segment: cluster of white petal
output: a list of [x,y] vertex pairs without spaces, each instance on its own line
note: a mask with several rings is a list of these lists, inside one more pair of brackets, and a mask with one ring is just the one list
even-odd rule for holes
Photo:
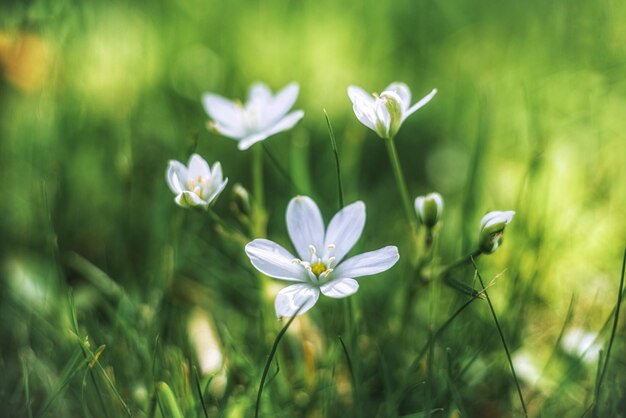
[[[364,202],[358,201],[338,211],[325,229],[321,213],[314,201],[307,196],[297,196],[290,201],[286,214],[287,230],[296,251],[297,257],[275,242],[265,239],[256,239],[245,246],[245,251],[254,267],[267,276],[295,283],[281,290],[276,297],[275,308],[278,317],[286,317],[304,313],[313,307],[321,294],[334,298],[343,298],[353,294],[360,288],[356,278],[380,273],[392,267],[400,259],[397,247],[389,246],[343,260],[359,239],[364,227],[366,215]],[[238,141],[238,149],[244,150],[272,135],[292,128],[305,115],[302,110],[290,111],[298,96],[299,86],[292,82],[274,95],[264,83],[254,83],[249,90],[248,101],[244,104],[232,101],[212,93],[206,93],[203,97],[204,108],[212,120],[210,124],[215,131]],[[359,121],[385,139],[392,139],[406,118],[430,101],[436,93],[436,89],[411,106],[411,91],[405,83],[393,82],[379,95],[370,95],[358,86],[348,86],[348,95],[353,104],[353,109]],[[167,183],[176,196],[175,201],[179,206],[208,208],[223,190],[229,180],[223,178],[220,162],[216,162],[212,168],[200,155],[192,154],[187,166],[177,161],[170,161],[167,172]],[[502,242],[503,231],[514,215],[513,211],[493,211],[484,216],[480,223],[479,245],[483,253],[493,253]],[[415,199],[415,210],[423,224],[431,228],[439,221],[443,208],[443,200],[437,192]]]

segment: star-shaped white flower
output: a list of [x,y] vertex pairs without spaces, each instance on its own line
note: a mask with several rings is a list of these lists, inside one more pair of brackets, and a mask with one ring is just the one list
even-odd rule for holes
[[246,105],[236,101],[232,101],[212,93],[203,94],[203,103],[205,110],[213,120],[209,124],[210,128],[227,137],[237,140],[239,150],[245,150],[254,144],[267,138],[272,135],[292,128],[305,115],[301,109],[288,113],[298,97],[299,87],[297,83],[292,83],[288,85],[274,95],[264,83],[255,83],[250,88]]
[[190,158],[187,166],[175,160],[170,160],[166,175],[167,183],[170,188],[176,195],[175,202],[182,207],[193,207],[197,206],[207,208],[217,197],[222,192],[229,179],[223,179],[222,169],[219,162],[214,163],[211,169],[208,164],[202,157],[197,154],[193,154]]
[[287,208],[286,219],[288,232],[296,250],[298,259],[281,246],[267,239],[256,239],[246,246],[245,251],[255,268],[267,276],[296,283],[282,289],[278,294],[275,301],[275,308],[278,318],[302,314],[312,308],[319,298],[320,293],[332,298],[343,298],[354,294],[358,289],[359,285],[355,278],[379,273],[388,270],[399,260],[398,247],[390,246],[342,260],[358,240],[364,227],[366,215],[364,202],[358,201],[347,206],[334,215],[326,230],[319,208],[313,200],[305,196],[297,196],[291,200]]
[[411,106],[411,93],[409,88],[405,83],[395,82],[385,88],[383,93],[371,95],[361,88],[356,86],[348,86],[348,95],[353,104],[353,109],[355,114],[360,122],[377,133],[381,138],[386,139],[393,138],[406,118],[425,105],[432,99],[437,92],[434,88],[430,93]]

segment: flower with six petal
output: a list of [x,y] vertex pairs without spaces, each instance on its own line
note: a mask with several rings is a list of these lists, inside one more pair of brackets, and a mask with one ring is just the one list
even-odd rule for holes
[[276,243],[266,239],[256,239],[245,246],[245,251],[254,267],[267,276],[296,283],[283,288],[278,294],[275,301],[276,314],[279,318],[302,314],[312,308],[319,298],[320,293],[332,298],[343,298],[354,294],[358,289],[359,285],[355,278],[380,273],[392,267],[399,259],[398,249],[394,246],[389,246],[343,260],[346,255],[360,238],[365,222],[366,215],[364,202],[358,201],[347,206],[334,215],[326,230],[319,208],[313,200],[305,196],[297,196],[291,200],[288,206],[286,216],[287,229],[298,256],[294,257],[289,251]]
[[290,129],[305,115],[301,109],[288,113],[298,97],[299,87],[297,83],[292,83],[288,85],[274,95],[264,83],[255,83],[250,87],[247,103],[234,102],[213,93],[207,93],[203,95],[203,103],[205,110],[213,120],[209,123],[209,127],[224,136],[232,138],[239,142],[238,146],[239,150],[245,150],[257,142],[261,141],[274,134]]
[[479,241],[479,246],[482,251],[487,254],[493,253],[502,244],[504,229],[511,221],[516,212],[512,211],[492,211],[483,216],[480,222]]
[[389,139],[393,138],[406,118],[425,105],[432,99],[437,92],[434,88],[430,93],[411,106],[411,93],[409,88],[405,83],[395,82],[385,88],[385,89],[380,95],[376,94],[371,95],[361,88],[356,86],[349,86],[347,90],[349,97],[353,104],[353,109],[355,114],[361,123],[373,130],[383,139]]
[[228,179],[223,179],[221,165],[217,161],[211,169],[208,164],[202,157],[197,154],[193,154],[190,158],[187,166],[175,160],[170,160],[169,163],[166,177],[168,185],[172,191],[176,194],[175,202],[182,207],[193,207],[197,206],[207,208],[213,202],[226,186]]

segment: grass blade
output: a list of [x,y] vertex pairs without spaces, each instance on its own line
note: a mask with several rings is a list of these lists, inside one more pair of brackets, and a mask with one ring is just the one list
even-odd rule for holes
[[291,324],[295,319],[301,309],[304,305],[305,301],[289,320],[285,326],[281,330],[278,334],[269,353],[267,361],[264,368],[258,390],[255,408],[255,418],[258,418],[259,415],[260,403],[265,382],[273,359],[277,350],[279,343]]
[[337,146],[334,134],[330,120],[327,112],[324,108],[324,113],[328,129],[335,160],[336,165],[337,179],[338,187],[339,209],[342,209],[344,206],[344,198],[342,181],[341,174],[340,163],[338,153]]
[[497,329],[503,345],[516,386],[519,397],[525,417],[528,417],[528,413],[525,401],[524,400],[521,388],[512,360],[508,346],[502,330],[497,317],[496,313],[489,296],[477,266],[473,258],[472,259],[472,263],[475,269],[478,278],[480,282],[481,286],[486,298],[494,320]]
[[597,380],[594,397],[592,417],[597,417],[597,410],[602,382],[605,376],[610,358],[611,351],[616,334],[622,298],[623,298],[624,280],[626,269],[626,246],[624,251],[619,289],[617,303],[615,311],[613,326],[602,369]]

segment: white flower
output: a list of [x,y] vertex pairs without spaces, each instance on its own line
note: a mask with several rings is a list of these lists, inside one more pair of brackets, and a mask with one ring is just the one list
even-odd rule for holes
[[424,196],[420,196],[416,198],[414,204],[416,212],[421,222],[428,228],[432,228],[438,223],[443,211],[443,198],[439,193],[434,192]]
[[511,221],[516,212],[512,211],[493,211],[486,214],[480,221],[479,242],[480,249],[485,253],[493,253],[501,245],[505,228]]
[[566,332],[561,341],[562,348],[568,353],[574,356],[581,358],[586,362],[591,363],[595,363],[603,346],[598,340],[598,335],[591,332],[587,332],[579,328],[574,328]]
[[187,168],[184,164],[170,159],[166,177],[170,189],[176,194],[175,202],[182,207],[193,207],[198,206],[206,208],[211,204],[222,191],[229,180],[223,178],[220,162],[216,162],[211,169],[203,158],[197,154],[193,154],[190,158]]
[[274,95],[264,83],[255,83],[249,89],[248,102],[244,105],[239,102],[234,102],[212,93],[203,94],[203,103],[205,110],[213,120],[208,126],[223,135],[239,141],[238,147],[241,150],[246,150],[255,143],[263,140],[272,135],[292,128],[305,114],[301,109],[287,114],[298,97],[299,87],[297,83],[291,83]]
[[323,220],[319,209],[313,200],[304,196],[297,196],[291,200],[287,208],[286,219],[288,232],[299,258],[294,257],[289,251],[274,242],[264,239],[256,239],[247,245],[245,250],[254,267],[266,275],[271,277],[296,283],[282,289],[278,294],[275,301],[276,314],[280,318],[304,313],[314,306],[321,293],[332,298],[343,298],[354,294],[358,289],[359,285],[355,278],[380,273],[392,267],[399,259],[398,249],[394,246],[388,246],[375,251],[367,252],[342,261],[346,255],[358,240],[364,227],[366,215],[364,203],[359,201],[347,206],[334,215],[325,231]]
[[383,139],[390,139],[394,137],[405,119],[430,101],[438,91],[434,89],[419,101],[411,106],[411,94],[410,90],[406,84],[399,82],[394,82],[388,86],[380,95],[376,94],[370,95],[360,87],[354,86],[348,86],[348,95],[353,104],[353,109],[359,121],[369,128],[373,130]]

